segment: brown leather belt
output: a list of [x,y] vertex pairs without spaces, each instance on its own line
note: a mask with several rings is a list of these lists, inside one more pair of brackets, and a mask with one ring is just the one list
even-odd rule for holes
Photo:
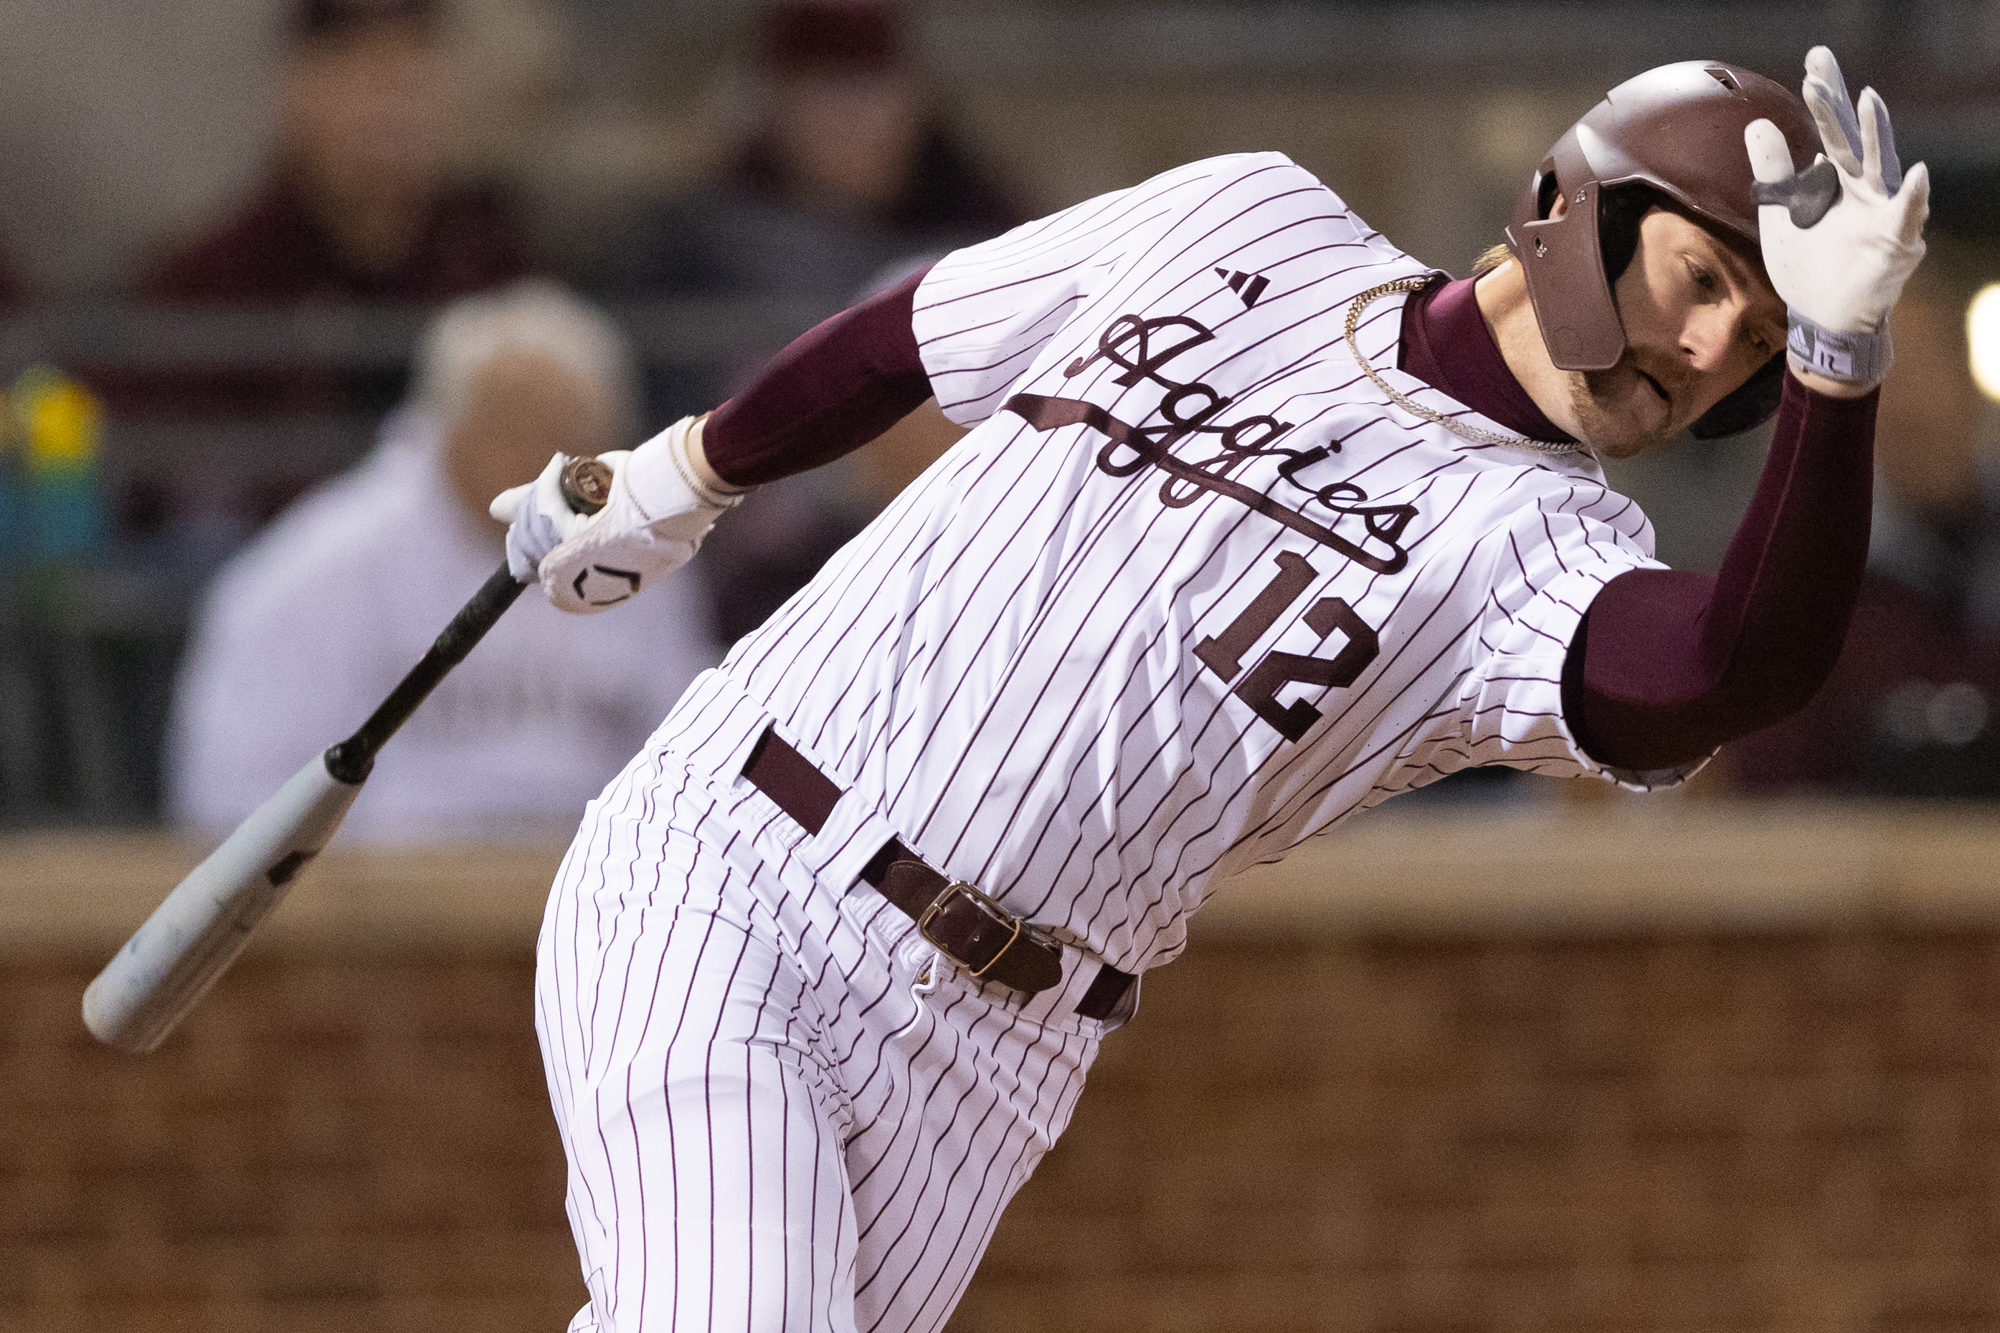
[[[949,880],[892,838],[864,867],[859,876],[915,921],[926,939],[974,978],[994,981],[1033,995],[1061,981],[1061,945],[1038,928],[1011,913],[973,885]],[[768,727],[754,746],[741,774],[811,834],[818,834],[842,793],[840,787]],[[1107,964],[1103,966],[1075,1010],[1081,1016],[1101,1020],[1114,1011],[1135,978]]]

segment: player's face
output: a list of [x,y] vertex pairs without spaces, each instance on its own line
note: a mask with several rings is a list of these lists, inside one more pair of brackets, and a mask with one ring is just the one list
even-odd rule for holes
[[1656,208],[1641,219],[1637,252],[1613,289],[1628,344],[1622,360],[1608,371],[1570,373],[1569,398],[1579,433],[1601,456],[1626,457],[1680,433],[1741,384],[1785,344],[1786,308],[1754,260],[1679,212]]

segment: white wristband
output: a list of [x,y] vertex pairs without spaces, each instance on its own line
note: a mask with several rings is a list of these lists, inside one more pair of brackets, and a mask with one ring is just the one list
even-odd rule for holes
[[749,490],[725,490],[703,483],[687,452],[697,418],[686,416],[634,451],[625,479],[635,504],[646,521],[685,511],[686,500],[675,491],[717,513],[735,507]]
[[1793,310],[1788,316],[1787,352],[1794,367],[1840,382],[1860,385],[1877,384],[1885,377],[1892,360],[1892,349],[1886,324],[1879,330],[1837,331],[1826,329]]

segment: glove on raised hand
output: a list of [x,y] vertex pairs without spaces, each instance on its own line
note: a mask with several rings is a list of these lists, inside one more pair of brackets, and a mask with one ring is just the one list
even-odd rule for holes
[[536,573],[547,597],[558,609],[586,615],[625,601],[690,560],[717,517],[740,502],[746,492],[722,493],[702,483],[689,460],[688,449],[695,418],[689,416],[635,449],[597,455],[613,472],[609,499],[594,516],[572,513],[561,492],[560,475],[569,459],[558,453],[534,482],[503,491],[489,506],[493,517],[510,525],[506,545],[510,570],[523,582]]
[[1929,174],[1921,162],[1903,175],[1885,106],[1873,88],[1864,89],[1857,110],[1829,48],[1816,46],[1807,54],[1803,96],[1821,134],[1825,154],[1807,171],[1795,174],[1784,136],[1771,121],[1762,118],[1746,127],[1745,139],[1756,183],[1762,253],[1771,281],[1789,309],[1787,349],[1792,366],[1837,380],[1862,385],[1878,383],[1889,369],[1891,354],[1887,317],[1925,250],[1921,234],[1928,212]]

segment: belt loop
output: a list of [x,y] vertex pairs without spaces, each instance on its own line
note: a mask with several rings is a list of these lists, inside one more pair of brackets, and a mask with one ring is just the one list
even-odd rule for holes
[[823,774],[806,757],[777,734],[774,726],[767,725],[742,768],[742,775],[761,790],[810,835],[817,837],[843,793],[839,786]]

